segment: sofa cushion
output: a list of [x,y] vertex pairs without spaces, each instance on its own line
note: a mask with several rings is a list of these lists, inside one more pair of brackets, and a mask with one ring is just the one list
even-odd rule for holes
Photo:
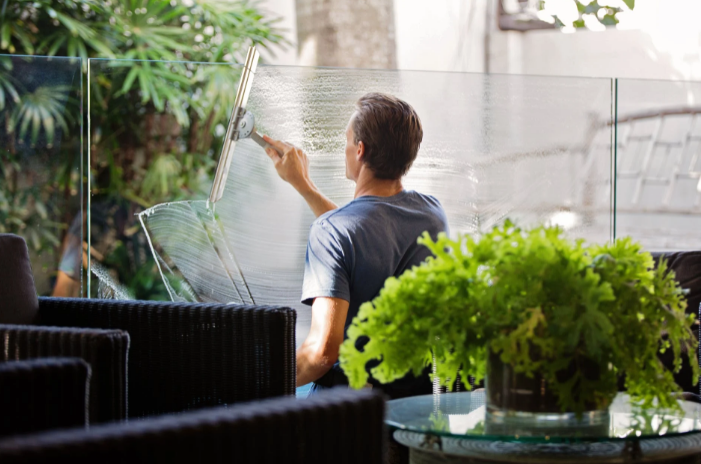
[[39,305],[34,283],[27,245],[23,238],[12,234],[0,234],[0,324],[30,324],[34,321],[37,314]]

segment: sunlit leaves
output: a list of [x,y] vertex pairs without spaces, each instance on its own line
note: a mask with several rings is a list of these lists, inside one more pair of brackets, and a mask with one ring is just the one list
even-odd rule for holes
[[[569,16],[569,23],[552,11],[560,11],[564,17],[567,10],[563,12],[562,8],[568,6],[560,1],[550,0],[545,0],[540,3],[539,8],[545,10],[546,12],[550,11],[557,27],[561,27],[572,26],[576,28],[582,28],[587,27],[585,17],[606,26],[614,26],[619,23],[618,14],[627,10],[617,6],[610,6],[608,1],[594,0],[564,0],[574,2],[578,16],[575,20]],[[628,10],[634,10],[635,4],[635,0],[623,0]],[[550,7],[551,2],[553,4],[551,9]]]
[[[143,104],[152,103],[157,110],[171,112],[185,128],[190,124],[190,116],[182,106],[187,105],[204,118],[213,110],[217,122],[228,116],[224,108],[235,93],[228,87],[210,87],[206,95],[211,96],[211,89],[221,89],[211,98],[204,98],[195,103],[188,92],[194,85],[183,61],[226,62],[241,58],[241,50],[245,50],[251,42],[265,48],[272,44],[285,42],[276,26],[277,19],[268,19],[262,15],[255,4],[246,1],[200,0],[189,4],[160,0],[98,2],[90,0],[67,0],[63,2],[18,0],[9,4],[0,33],[0,48],[15,53],[77,56],[83,59],[84,67],[88,57],[117,58],[155,62],[134,64],[135,71],[128,74],[115,97],[135,90]],[[229,80],[233,81],[233,75],[229,70]],[[215,124],[209,124],[208,129],[213,130]],[[103,88],[94,90],[101,95]]]
[[223,66],[209,66],[205,67],[199,67],[193,79],[202,85],[202,93],[198,96],[198,100],[193,102],[192,107],[198,112],[202,119],[213,112],[215,121],[220,121],[228,119],[229,115],[227,111],[233,108],[241,69],[239,67]]
[[178,176],[182,168],[180,163],[173,155],[164,155],[157,158],[149,168],[143,182],[141,190],[143,194],[152,197],[164,197],[176,188],[180,187],[179,183],[180,179]]
[[46,133],[47,145],[51,146],[54,140],[56,127],[67,130],[65,106],[70,88],[64,86],[38,87],[35,91],[22,95],[14,109],[8,125],[8,132],[13,133],[18,125],[20,139],[25,138],[29,130],[31,134],[31,142],[35,144],[42,129]]
[[[625,372],[627,387],[632,396],[648,405],[655,401],[666,408],[677,405],[668,394],[676,389],[671,371],[664,368],[657,356],[660,349],[671,349],[676,357],[676,369],[680,368],[681,350],[693,352],[697,343],[689,328],[694,316],[686,316],[683,295],[663,262],[654,270],[651,256],[628,237],[611,244],[587,246],[581,241],[571,241],[557,228],[539,227],[523,231],[509,221],[478,237],[463,236],[454,241],[441,234],[435,242],[425,235],[419,241],[430,248],[435,257],[395,278],[388,279],[377,298],[363,305],[348,331],[348,340],[341,346],[341,364],[353,387],[361,387],[367,380],[366,363],[371,360],[382,360],[371,372],[378,381],[387,382],[400,378],[410,371],[419,372],[433,353],[437,359],[436,370],[442,383],[448,387],[457,375],[483,378],[488,351],[494,352],[519,373],[541,372],[551,385],[563,409],[581,411],[588,404],[606,404],[616,394],[618,373]],[[360,336],[368,336],[371,340],[360,349],[355,345]],[[596,376],[586,375],[592,368],[600,373]],[[661,343],[662,332],[667,333],[668,341]],[[691,361],[691,366],[696,376],[699,368]]]
[[79,37],[87,41],[95,38],[96,32],[88,26],[84,24],[80,21],[60,12],[49,6],[46,10],[50,17],[57,19],[74,37]]

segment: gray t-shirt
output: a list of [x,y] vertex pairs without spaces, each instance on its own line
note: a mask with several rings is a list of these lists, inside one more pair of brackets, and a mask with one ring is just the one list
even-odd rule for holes
[[425,246],[417,244],[417,238],[426,230],[434,240],[439,232],[448,231],[446,215],[438,200],[431,196],[406,190],[390,197],[362,196],[339,208],[326,213],[315,220],[310,229],[306,258],[302,297],[302,302],[311,305],[316,297],[336,297],[350,302],[345,326],[346,330],[357,314],[361,304],[375,298],[389,276],[398,276],[408,269],[423,262],[431,253]]

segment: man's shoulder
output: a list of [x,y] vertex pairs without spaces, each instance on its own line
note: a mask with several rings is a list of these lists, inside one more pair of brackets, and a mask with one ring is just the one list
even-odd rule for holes
[[333,221],[346,218],[346,217],[358,214],[358,204],[354,200],[344,205],[329,211],[319,216],[314,222],[315,224],[320,223],[326,223],[330,221]]
[[340,231],[347,228],[357,221],[359,217],[363,215],[360,208],[353,201],[347,204],[327,212],[321,215],[313,221],[311,229],[323,230],[334,235],[339,235]]
[[430,216],[435,216],[447,223],[446,215],[442,205],[438,199],[431,195],[415,191],[410,191],[409,193],[415,207],[415,208],[425,212]]
[[442,208],[440,201],[435,197],[431,195],[415,191],[409,192],[416,198],[435,207]]
[[[423,216],[435,217],[442,222],[447,222],[443,208],[438,199],[431,195],[410,190],[403,192],[403,196],[394,198],[360,197],[340,207],[325,213],[320,216],[313,222],[312,227],[320,228],[332,233],[340,233],[355,228],[365,221],[384,221],[393,216],[393,207],[399,207],[403,210],[410,209],[418,212]],[[398,218],[405,216],[397,211]]]

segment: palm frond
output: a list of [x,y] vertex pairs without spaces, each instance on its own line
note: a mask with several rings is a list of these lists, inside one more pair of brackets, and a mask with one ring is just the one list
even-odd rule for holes
[[19,95],[15,83],[15,79],[6,71],[0,71],[0,110],[5,109],[6,101],[6,93],[10,95],[11,100],[16,103],[19,101]]
[[42,128],[46,136],[47,145],[51,146],[54,142],[56,125],[64,131],[68,131],[68,124],[64,115],[66,103],[69,97],[68,92],[72,89],[68,86],[38,87],[35,91],[22,95],[16,105],[11,115],[7,130],[12,134],[19,125],[19,131],[18,135],[20,139],[25,138],[31,125],[31,143],[36,144]]
[[77,20],[72,18],[67,15],[57,11],[54,9],[49,7],[47,10],[49,16],[56,19],[76,37],[80,37],[84,40],[91,40],[95,38],[96,32],[86,25]]

